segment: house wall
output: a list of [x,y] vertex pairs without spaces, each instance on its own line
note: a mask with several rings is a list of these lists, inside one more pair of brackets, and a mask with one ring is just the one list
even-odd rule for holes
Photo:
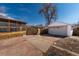
[[55,27],[49,27],[48,30],[49,35],[50,34],[63,36],[67,36],[67,26],[59,26]]
[[68,30],[67,28],[67,34],[68,36],[72,36],[73,34],[73,30],[72,26],[69,25],[67,26]]
[[13,32],[22,31],[26,31],[26,24],[22,22],[16,21],[13,20],[0,18],[0,33],[3,32]]

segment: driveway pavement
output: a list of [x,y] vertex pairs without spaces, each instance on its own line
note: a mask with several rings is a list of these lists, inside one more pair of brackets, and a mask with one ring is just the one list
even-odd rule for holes
[[24,35],[26,36],[18,37],[17,37],[9,39],[0,40],[0,55],[5,56],[39,56],[43,55],[43,52],[46,52],[53,43],[57,40],[58,40],[58,38],[52,37],[43,36],[35,35]]
[[[49,37],[37,35],[38,36],[29,36],[31,37],[27,36],[24,36],[24,40],[25,39],[35,47],[45,53],[56,40],[58,40],[58,38],[53,37]],[[29,39],[26,38],[30,37],[29,38]]]

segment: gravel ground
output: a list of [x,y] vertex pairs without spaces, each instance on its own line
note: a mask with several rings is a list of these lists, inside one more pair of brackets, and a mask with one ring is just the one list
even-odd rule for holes
[[65,39],[56,41],[56,43],[54,45],[61,47],[65,49],[67,49],[71,51],[75,52],[79,54],[79,40],[67,38]]

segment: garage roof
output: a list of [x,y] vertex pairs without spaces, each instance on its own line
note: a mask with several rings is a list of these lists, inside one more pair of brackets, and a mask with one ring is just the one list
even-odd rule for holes
[[49,23],[48,27],[53,27],[58,26],[62,26],[71,25],[63,22],[54,22],[50,24]]

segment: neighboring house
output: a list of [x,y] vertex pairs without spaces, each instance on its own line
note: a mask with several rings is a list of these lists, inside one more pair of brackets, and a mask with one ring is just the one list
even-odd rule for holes
[[73,29],[71,25],[69,24],[68,24],[61,22],[55,22],[48,25],[48,33],[52,35],[67,36],[72,36],[73,32]]

